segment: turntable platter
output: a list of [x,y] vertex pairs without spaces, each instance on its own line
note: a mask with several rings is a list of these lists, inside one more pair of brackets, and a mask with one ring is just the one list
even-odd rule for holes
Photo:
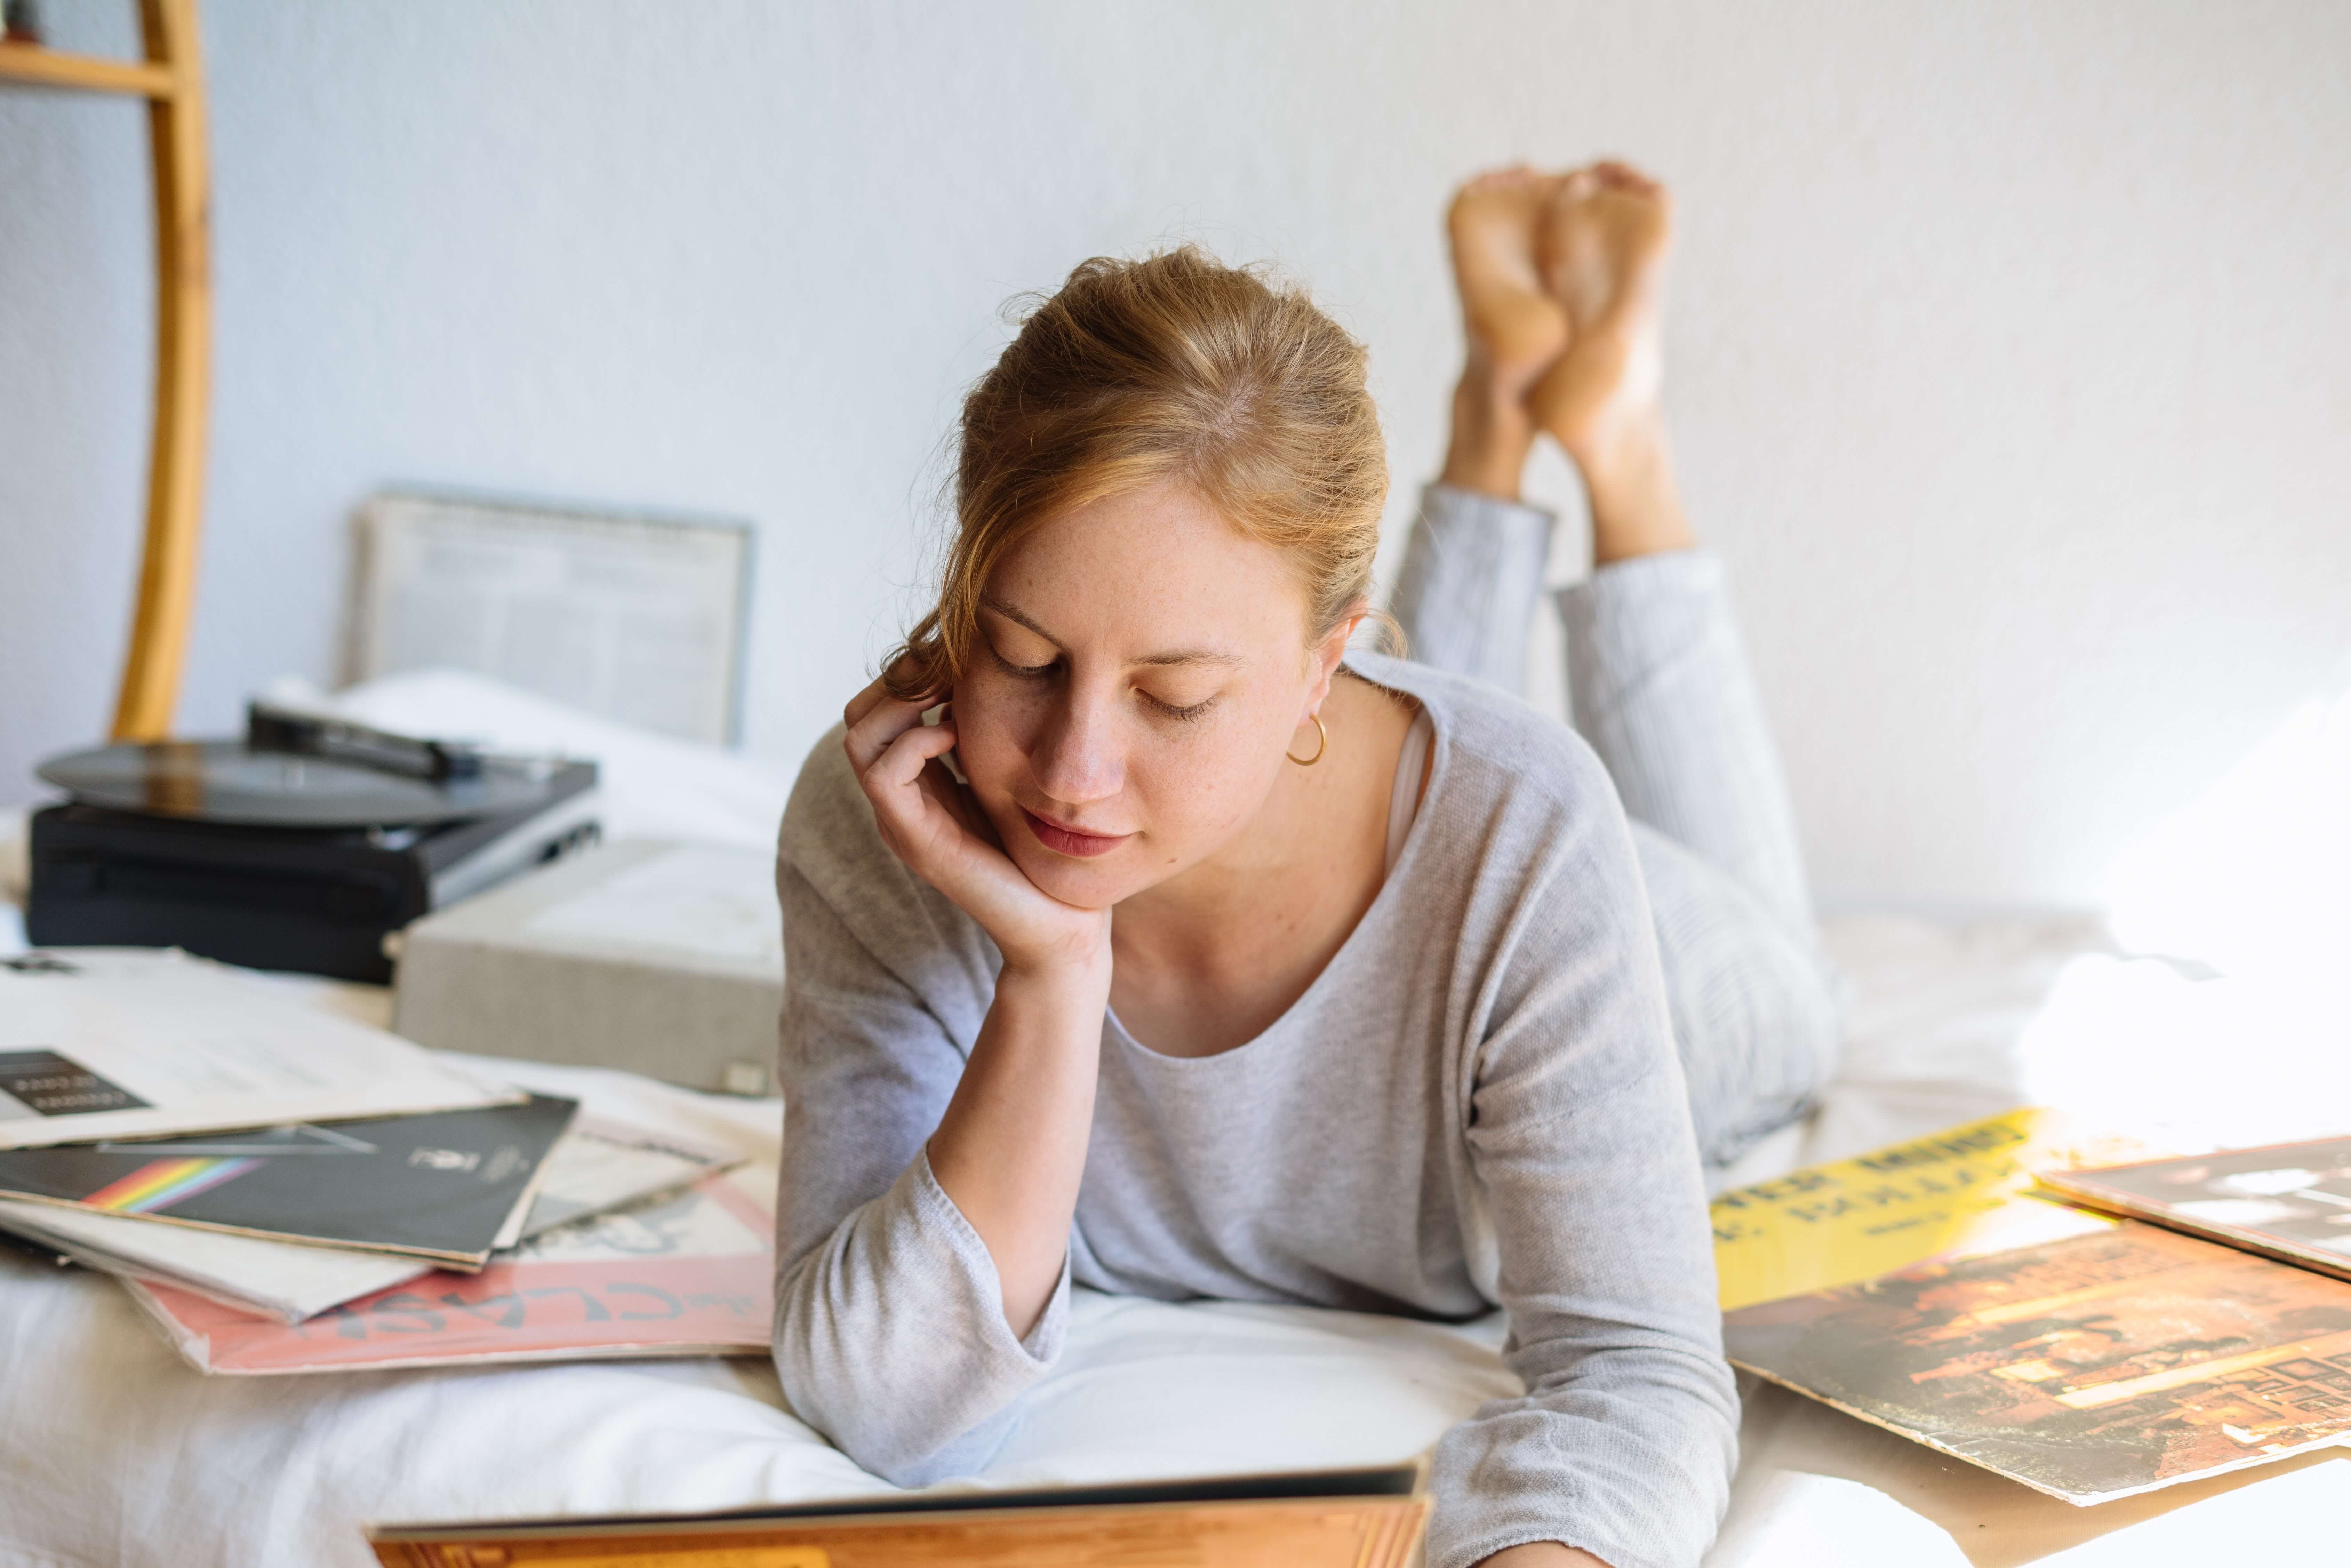
[[38,767],[39,778],[69,792],[78,803],[135,812],[233,824],[295,828],[356,828],[431,823],[532,809],[549,800],[549,765],[534,759],[485,758],[476,776],[434,781],[319,756],[252,749],[243,739],[118,745],[55,758]]

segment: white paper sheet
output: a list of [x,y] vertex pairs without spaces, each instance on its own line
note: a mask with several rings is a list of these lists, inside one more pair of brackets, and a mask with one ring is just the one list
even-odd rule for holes
[[398,1036],[313,1010],[224,967],[170,951],[79,948],[62,951],[47,967],[0,967],[0,1149],[478,1107],[520,1101],[520,1091],[460,1071]]

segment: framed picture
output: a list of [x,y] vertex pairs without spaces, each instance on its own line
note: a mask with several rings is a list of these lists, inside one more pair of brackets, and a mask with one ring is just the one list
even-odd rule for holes
[[474,671],[585,711],[683,738],[727,746],[737,740],[753,534],[747,522],[403,490],[377,495],[360,509],[347,674],[353,681],[431,666]]

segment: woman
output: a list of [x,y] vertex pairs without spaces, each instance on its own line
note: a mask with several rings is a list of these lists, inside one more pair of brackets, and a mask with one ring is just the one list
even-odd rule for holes
[[778,873],[788,949],[776,1364],[793,1407],[879,1474],[915,1483],[981,1465],[1060,1349],[1071,1283],[1174,1299],[1207,1296],[1466,1319],[1502,1306],[1525,1396],[1487,1406],[1437,1447],[1430,1564],[1695,1564],[1719,1521],[1733,1459],[1736,1398],[1719,1345],[1702,1164],[1798,1110],[1824,1063],[1834,1014],[1807,945],[1802,879],[1775,771],[1710,559],[1693,551],[1665,459],[1656,374],[1666,194],[1630,170],[1603,164],[1557,180],[1516,170],[1467,186],[1451,218],[1470,344],[1447,464],[1414,538],[1400,610],[1423,653],[1476,674],[1516,669],[1550,523],[1515,502],[1519,470],[1538,428],[1563,443],[1591,487],[1598,570],[1568,601],[1580,716],[1651,831],[1631,831],[1603,763],[1578,736],[1463,674],[1347,650],[1364,619],[1386,478],[1360,348],[1305,300],[1186,250],[1136,263],[1090,261],[1035,312],[965,405],[956,495],[959,526],[938,608],[805,768],[783,821]]

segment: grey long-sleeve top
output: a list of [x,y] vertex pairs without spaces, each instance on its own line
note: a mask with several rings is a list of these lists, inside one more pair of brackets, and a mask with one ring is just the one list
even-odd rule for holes
[[1438,1443],[1430,1568],[1460,1568],[1520,1542],[1559,1540],[1623,1568],[1689,1568],[1713,1538],[1735,1459],[1736,1398],[1720,1337],[1704,1195],[1643,885],[1622,807],[1593,753],[1567,728],[1464,678],[1378,656],[1352,656],[1357,674],[1422,702],[1435,723],[1433,772],[1400,859],[1356,929],[1301,998],[1256,1040],[1216,1056],[1173,1058],[1141,1046],[1106,1015],[1092,1136],[1061,1285],[1025,1341],[1007,1327],[990,1255],[932,1173],[925,1152],[989,1008],[998,955],[979,927],[886,850],[834,732],[805,765],[783,819],[778,874],[788,960],[779,1061],[787,1107],[778,1220],[775,1362],[791,1406],[866,1468],[908,1485],[977,1469],[1019,1418],[1023,1393],[1056,1361],[1071,1284],[1156,1297],[1290,1302],[1463,1321],[1502,1306],[1523,1396],[1490,1402]]

